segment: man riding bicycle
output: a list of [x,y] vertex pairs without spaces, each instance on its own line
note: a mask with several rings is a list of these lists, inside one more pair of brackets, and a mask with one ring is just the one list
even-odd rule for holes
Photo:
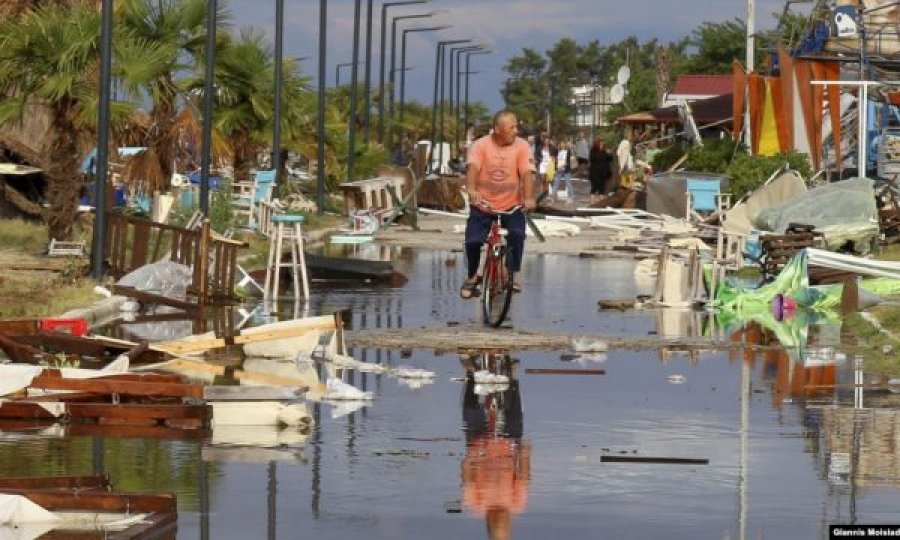
[[[523,210],[532,211],[536,205],[533,180],[534,164],[531,149],[526,140],[517,137],[518,127],[516,115],[507,109],[494,114],[492,133],[479,139],[469,148],[467,162],[467,189],[470,201],[470,212],[466,227],[464,245],[467,262],[467,278],[460,290],[461,298],[468,299],[479,295],[477,274],[480,262],[481,249],[487,238],[494,214],[507,212],[519,206],[515,211],[501,216],[501,224],[507,231],[507,241],[509,248],[507,267],[514,276],[520,271],[524,248],[526,221]],[[514,291],[519,289],[518,281],[514,278]]]

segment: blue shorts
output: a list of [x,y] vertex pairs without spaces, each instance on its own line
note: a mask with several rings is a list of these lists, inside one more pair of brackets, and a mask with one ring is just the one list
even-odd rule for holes
[[[507,265],[511,271],[516,272],[520,271],[526,233],[526,221],[524,211],[520,209],[513,213],[501,215],[501,226],[507,230],[507,244],[509,248],[507,260]],[[485,212],[474,206],[470,206],[470,212],[465,231],[465,238],[466,252],[470,259],[474,256],[473,246],[480,246],[486,241],[495,216]],[[477,267],[477,260],[473,266]]]

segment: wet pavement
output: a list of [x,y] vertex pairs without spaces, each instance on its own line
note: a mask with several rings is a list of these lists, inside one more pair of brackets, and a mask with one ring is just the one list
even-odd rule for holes
[[[179,494],[178,538],[367,538],[502,538],[508,526],[510,538],[826,538],[831,523],[889,523],[899,521],[900,477],[896,449],[900,439],[899,397],[886,391],[865,393],[807,386],[854,382],[853,366],[848,360],[836,366],[806,365],[784,352],[609,351],[604,359],[562,361],[560,351],[512,352],[514,382],[500,388],[463,382],[467,369],[458,355],[417,349],[404,359],[398,350],[356,349],[352,356],[365,361],[424,368],[437,373],[433,383],[414,389],[387,375],[357,374],[346,380],[376,393],[371,405],[344,416],[332,405],[315,405],[316,428],[275,452],[243,453],[240,460],[210,451],[210,442],[58,436],[57,429],[30,435],[5,432],[0,440],[0,474],[15,475],[107,473],[124,490],[170,490]],[[633,297],[637,293],[629,261],[545,255],[526,257],[523,293],[513,298],[512,325],[517,328],[627,336],[700,331],[692,316],[652,311],[599,311],[597,300]],[[389,254],[372,245],[370,256],[391,256],[410,281],[403,287],[314,286],[310,315],[352,308],[354,328],[446,327],[448,321],[477,323],[480,306],[457,297],[464,264],[460,253],[401,250]],[[609,455],[704,458],[709,464],[604,463]],[[605,368],[604,376],[528,375],[526,368]],[[865,408],[852,407],[858,397]]]

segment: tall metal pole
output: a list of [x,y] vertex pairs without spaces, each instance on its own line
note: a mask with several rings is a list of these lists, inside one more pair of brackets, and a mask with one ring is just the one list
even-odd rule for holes
[[349,132],[347,156],[347,181],[351,182],[355,181],[355,154],[357,110],[357,85],[358,83],[357,72],[359,56],[360,20],[361,0],[354,0],[354,20],[353,45],[351,75],[350,109],[348,123]]
[[[452,50],[450,69],[450,107],[453,112],[454,126],[454,143],[450,153],[451,157],[458,152],[459,140],[459,134],[461,91],[462,55],[481,49],[483,47],[477,46],[462,47]],[[454,69],[454,59],[456,67]]]
[[748,78],[748,83],[745,87],[745,107],[744,116],[745,144],[750,154],[752,154],[752,135],[750,121],[749,80],[749,75],[754,72],[755,56],[754,36],[755,32],[755,0],[747,0],[747,21],[746,48],[745,59]]
[[370,139],[370,105],[371,83],[371,59],[373,4],[374,0],[367,0],[366,31],[365,56],[364,67],[365,65],[364,80],[364,111],[363,120],[365,145],[368,146]]
[[320,0],[319,41],[318,52],[319,56],[318,73],[317,122],[317,211],[319,215],[324,214],[325,204],[325,181],[326,177],[325,164],[325,147],[326,139],[325,135],[326,59],[327,35],[327,0]]
[[432,115],[430,141],[431,142],[428,154],[428,165],[427,170],[430,174],[434,172],[434,156],[437,133],[436,129],[437,113],[438,88],[441,66],[441,54],[445,41],[440,41],[436,47],[436,56],[434,76],[434,83],[432,109]]
[[[475,55],[492,54],[493,51],[487,50],[477,50],[467,53],[466,60],[466,66],[465,70],[466,76],[465,91],[464,108],[463,115],[464,113],[464,118],[463,122],[467,130],[469,125],[469,120],[468,116],[469,110],[469,75],[477,72],[470,71],[470,60],[471,56]],[[507,78],[507,86],[509,80]]]
[[381,18],[380,57],[379,82],[379,142],[383,143],[386,139],[385,128],[385,67],[386,43],[387,9],[392,6],[418,4],[424,4],[429,0],[406,0],[398,2],[387,2],[382,5]]
[[111,92],[112,34],[113,16],[113,0],[103,0],[101,8],[101,40],[100,97],[98,120],[97,160],[95,164],[94,193],[95,215],[94,229],[92,239],[92,278],[99,281],[105,273],[104,264],[104,255],[106,231],[106,190],[108,170],[109,129]]
[[402,148],[406,136],[404,124],[405,104],[405,78],[407,69],[406,66],[406,51],[407,35],[411,33],[422,32],[429,32],[442,30],[448,28],[448,25],[432,27],[407,29],[402,32],[401,47],[400,89],[399,108],[399,121],[400,127],[399,142]]
[[282,125],[283,70],[283,41],[284,19],[284,0],[276,0],[275,39],[275,74],[273,136],[272,153],[273,151],[272,163],[275,173],[275,186],[280,185],[281,181],[282,161],[281,157]]
[[209,0],[207,16],[206,64],[205,70],[203,119],[201,161],[200,202],[200,210],[204,215],[208,215],[209,205],[209,182],[211,158],[212,118],[214,103],[214,82],[216,47],[216,30],[217,0]]
[[[434,94],[432,108],[431,145],[431,161],[429,165],[429,172],[433,172],[434,150],[437,143],[437,117],[439,105],[441,109],[441,118],[443,114],[442,107],[443,93],[443,74],[444,64],[443,57],[444,47],[449,45],[472,42],[469,38],[460,40],[446,40],[438,42],[436,49],[436,58],[434,88]],[[439,160],[442,156],[442,149],[439,152]],[[438,169],[439,174],[441,165],[439,162]],[[441,129],[441,138],[444,132]],[[440,102],[439,99],[439,89],[440,91]]]
[[469,109],[469,78],[472,72],[470,70],[470,60],[473,53],[469,53],[466,57],[465,74],[466,74],[465,87],[465,91],[463,113],[463,122],[466,127],[466,134],[468,134],[469,118],[468,119]]
[[406,19],[423,18],[431,17],[434,13],[428,13],[394,17],[392,19],[391,32],[390,60],[388,77],[389,95],[388,100],[386,145],[390,149],[394,149],[393,141],[394,129],[393,125],[395,94],[395,75],[396,69],[395,64],[396,54],[396,39],[397,21]]

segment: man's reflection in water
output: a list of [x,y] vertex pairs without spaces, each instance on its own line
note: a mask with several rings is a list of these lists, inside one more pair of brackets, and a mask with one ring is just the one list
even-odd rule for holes
[[[466,454],[461,465],[463,505],[468,511],[485,518],[489,539],[510,539],[512,515],[521,513],[526,508],[530,471],[530,444],[522,440],[523,432],[523,413],[518,381],[514,372],[515,362],[506,354],[486,354],[466,357],[462,361],[466,369],[466,380],[463,398],[463,418],[466,435]],[[476,383],[476,373],[482,370],[509,377],[508,383]]]

